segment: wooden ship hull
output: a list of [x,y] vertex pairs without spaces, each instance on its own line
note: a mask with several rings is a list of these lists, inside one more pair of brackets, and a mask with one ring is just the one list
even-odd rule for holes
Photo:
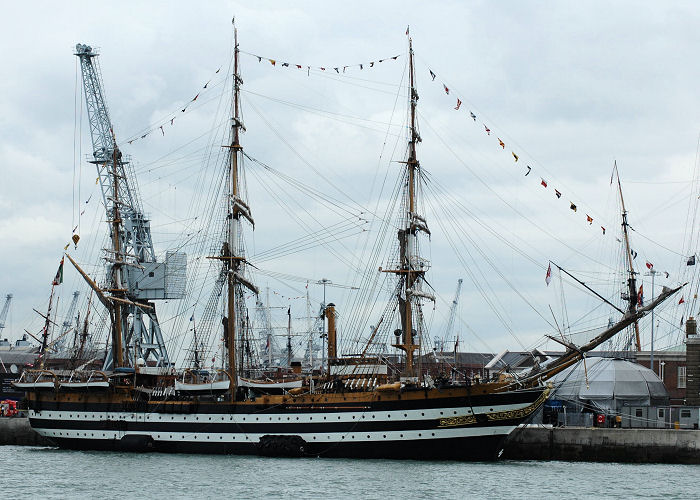
[[390,393],[309,394],[301,396],[263,396],[253,400],[234,402],[184,400],[138,401],[128,394],[68,394],[32,392],[29,396],[29,416],[32,427],[41,435],[53,441],[62,448],[78,449],[227,454],[415,459],[488,460],[497,458],[504,440],[517,426],[530,418],[545,401],[550,390],[543,388],[519,391],[493,392],[494,384],[482,384],[467,388],[424,389]]

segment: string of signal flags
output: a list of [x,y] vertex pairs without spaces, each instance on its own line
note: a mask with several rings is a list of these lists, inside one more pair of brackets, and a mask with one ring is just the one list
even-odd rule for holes
[[[165,129],[174,125],[177,118],[188,111],[198,100],[203,95],[219,84],[216,79],[221,73],[223,66],[219,66],[216,70],[212,72],[209,78],[187,102],[181,108],[171,113],[164,119],[150,125],[137,134],[129,137],[125,142],[129,144],[145,139],[154,132],[160,131],[161,136],[165,136]],[[304,70],[310,75],[311,70],[329,71],[338,74],[345,73],[349,70],[362,70],[374,68],[379,64],[390,61],[396,61],[401,55],[375,59],[368,62],[328,66],[294,64],[244,51],[239,52],[252,57],[260,62],[267,61],[272,67],[286,68],[286,67]],[[72,242],[77,248],[80,237],[77,232],[80,224],[73,228],[71,240],[64,247],[65,252]],[[92,193],[84,203],[89,203],[92,198]],[[85,207],[80,212],[79,218],[85,213]],[[95,184],[100,183],[97,177]]]
[[[240,53],[250,56],[256,59],[260,62],[264,61],[268,62],[271,66],[281,68],[293,68],[299,70],[305,70],[309,77],[312,70],[334,72],[337,74],[343,74],[350,70],[362,70],[374,68],[379,64],[390,61],[396,61],[401,55],[375,59],[368,62],[350,64],[326,66],[294,64],[282,61],[279,59],[262,56],[253,53],[240,50]],[[137,134],[128,138],[125,142],[130,145],[135,142],[142,140],[149,136],[151,133],[160,131],[161,135],[165,137],[165,128],[173,126],[179,115],[188,111],[188,108],[198,100],[202,94],[216,85],[210,85],[220,73],[223,66],[219,67],[189,101],[178,111],[172,113],[166,118],[151,125]]]
[[334,72],[337,74],[345,73],[349,69],[356,69],[363,70],[366,68],[373,68],[377,65],[389,61],[396,60],[401,56],[399,55],[374,60],[369,62],[341,65],[320,66],[314,65],[307,65],[285,62],[280,60],[258,55],[248,52],[240,51],[240,53],[248,55],[257,59],[259,63],[264,60],[275,67],[281,67],[294,68],[298,70],[306,70],[308,76],[313,68],[315,70]]
[[162,136],[165,136],[165,126],[173,126],[179,115],[187,112],[188,108],[197,101],[201,94],[212,88],[214,85],[210,85],[217,75],[221,72],[222,66],[220,66],[210,77],[192,98],[181,108],[179,110],[172,113],[166,118],[151,125],[136,135],[132,136],[124,142],[130,145],[135,142],[142,140],[149,136],[150,134],[159,130]]
[[[472,111],[462,107],[463,101],[457,96],[452,91],[446,84],[441,83],[445,95],[452,95],[456,99],[456,103],[453,109],[457,111],[461,109],[467,110],[471,119],[474,124],[481,125],[485,134],[496,139],[503,152],[507,152],[506,143],[497,135],[492,133],[492,129],[485,123],[478,119],[477,115]],[[573,212],[577,213],[579,209],[579,204],[569,200],[569,209]],[[540,181],[539,184],[543,189],[549,189],[549,182],[543,177],[539,176]],[[519,163],[520,155],[511,149],[510,154],[515,164]],[[595,219],[587,213],[581,212],[585,214],[586,221],[591,227]],[[533,170],[532,166],[525,164],[525,177],[529,176]],[[551,186],[557,199],[561,199],[563,195],[561,191]],[[428,68],[431,81],[436,82],[437,74]],[[606,235],[606,228],[600,224],[601,235]]]

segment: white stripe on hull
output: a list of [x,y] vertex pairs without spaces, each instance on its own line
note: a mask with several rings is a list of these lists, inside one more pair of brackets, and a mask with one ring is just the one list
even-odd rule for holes
[[80,412],[65,410],[50,411],[46,410],[39,411],[29,410],[29,417],[35,419],[83,421],[85,420],[98,421],[106,420],[132,422],[158,422],[181,423],[187,422],[208,423],[305,423],[357,422],[362,421],[385,422],[407,420],[432,420],[443,418],[468,415],[477,414],[516,410],[528,407],[532,403],[517,403],[519,404],[468,407],[407,410],[366,410],[335,412],[315,412],[305,413],[290,411],[278,413],[253,413],[219,414],[197,413],[186,414],[129,412]]
[[[492,426],[486,427],[453,428],[401,431],[338,432],[332,433],[273,433],[277,435],[298,435],[308,442],[323,443],[350,442],[374,442],[408,440],[429,440],[487,436],[505,436],[514,430],[516,426]],[[83,430],[47,429],[37,428],[36,431],[41,435],[47,437],[93,440],[119,440],[126,435],[149,435],[156,441],[188,442],[195,443],[222,443],[241,442],[258,443],[261,437],[270,433],[193,433],[150,431],[129,431]]]

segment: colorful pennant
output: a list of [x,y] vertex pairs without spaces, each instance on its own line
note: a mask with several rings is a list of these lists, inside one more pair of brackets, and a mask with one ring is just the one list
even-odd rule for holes
[[[374,68],[377,64],[392,60],[396,60],[400,55],[395,56],[373,60],[368,62],[345,65],[328,66],[304,65],[294,63],[282,62],[278,65],[281,67],[301,69],[306,68],[309,75],[311,69],[317,69],[321,71],[326,71],[330,69],[334,70],[339,75],[341,67],[344,74],[348,68],[358,68],[362,71],[366,65],[369,68]],[[238,51],[242,54],[248,55],[257,58],[258,62],[261,62],[266,59],[271,65],[276,67],[280,60],[258,55],[244,51]]]
[[[435,81],[438,76],[432,69],[428,68],[429,73],[432,81]],[[491,130],[486,123],[482,123],[485,132],[489,137],[491,134]],[[498,141],[499,146],[504,150],[506,145],[504,141],[499,137],[495,137]],[[519,161],[520,156],[514,151],[510,151],[515,163]],[[456,97],[457,101],[457,106],[454,107],[455,110],[459,110],[463,102],[460,97]],[[477,115],[471,110],[469,110],[469,117],[476,123]],[[450,94],[451,89],[443,82],[441,84],[446,94]],[[585,214],[587,223],[592,226],[593,219],[589,214]],[[562,192],[555,188],[554,192],[557,199],[562,198]],[[544,178],[541,178],[540,185],[547,189],[548,183]],[[573,212],[577,212],[577,205],[570,201],[570,208]],[[531,172],[532,168],[528,165],[525,166],[527,170],[524,175],[527,177]],[[604,226],[600,226],[603,235],[607,234]],[[691,264],[689,259],[689,265],[694,265],[694,258],[693,260],[693,264]]]

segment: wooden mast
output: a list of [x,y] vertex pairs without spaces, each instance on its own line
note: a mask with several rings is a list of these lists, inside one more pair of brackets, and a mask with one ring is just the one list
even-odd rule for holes
[[[411,214],[415,213],[415,179],[417,159],[416,158],[416,141],[417,135],[415,123],[415,115],[417,100],[417,93],[415,89],[412,41],[409,37],[409,56],[410,102],[410,118],[411,122],[410,127],[411,135],[409,156],[407,164],[408,172],[408,201],[409,221]],[[413,337],[412,314],[412,302],[409,297],[409,292],[412,282],[416,278],[411,274],[410,249],[408,243],[409,234],[407,233],[404,238],[405,250],[405,260],[408,272],[406,276],[404,290],[406,294],[405,317],[405,333],[406,371],[409,376],[413,376]]]
[[414,351],[420,347],[414,343],[413,332],[413,287],[417,280],[423,273],[423,269],[414,269],[413,264],[415,260],[416,244],[416,233],[418,229],[428,231],[424,223],[416,224],[416,178],[418,174],[419,163],[417,159],[416,146],[420,139],[416,126],[416,110],[418,95],[415,86],[414,56],[412,46],[412,41],[409,36],[410,130],[410,137],[408,158],[406,162],[407,174],[406,199],[405,207],[407,211],[405,215],[406,221],[405,227],[398,232],[399,246],[400,269],[388,272],[394,272],[402,276],[403,285],[398,292],[399,309],[401,316],[403,342],[392,345],[404,351],[406,356],[405,371],[404,375],[408,377],[415,377],[414,360]]
[[79,348],[77,350],[75,354],[75,359],[74,368],[77,363],[81,361],[83,355],[88,333],[89,318],[90,314],[92,297],[92,289],[89,298],[85,318],[83,324],[82,332],[80,334]]
[[227,326],[226,331],[227,337],[228,365],[230,380],[230,392],[231,400],[235,400],[235,395],[237,384],[237,372],[236,343],[237,339],[236,330],[236,283],[235,276],[241,262],[237,258],[238,245],[239,215],[235,208],[235,200],[239,197],[238,160],[238,154],[241,149],[239,138],[240,121],[239,116],[239,102],[240,78],[238,73],[239,55],[239,50],[237,38],[237,31],[234,18],[234,62],[231,142],[229,151],[231,196],[230,205],[231,209],[228,220],[228,253],[225,257],[231,257],[224,262],[228,269],[227,312]]
[[[120,228],[121,221],[119,209],[119,178],[116,167],[119,153],[114,135],[112,132],[113,149],[112,162],[113,186],[113,194],[114,200],[112,218],[112,241],[115,260],[112,267],[112,286],[115,291],[122,289],[121,274],[121,261],[122,263],[120,240],[121,233]],[[111,305],[112,319],[112,342],[113,364],[114,369],[123,366],[124,362],[123,357],[123,348],[122,341],[123,337],[122,326],[122,305],[115,303]]]
[[223,147],[229,149],[230,190],[229,197],[228,234],[220,259],[224,261],[224,265],[227,272],[227,317],[225,321],[225,333],[228,356],[227,360],[230,379],[230,396],[234,401],[237,384],[237,377],[243,368],[242,363],[243,359],[237,355],[237,342],[239,338],[239,330],[243,331],[248,325],[243,294],[241,286],[245,287],[255,294],[259,294],[258,288],[244,276],[246,260],[239,242],[241,235],[241,217],[247,219],[254,228],[254,221],[251,215],[249,206],[242,199],[240,176],[239,172],[242,148],[240,144],[240,129],[245,130],[240,117],[240,87],[242,80],[239,74],[239,49],[234,19],[234,62],[231,137],[231,143]]
[[46,316],[44,316],[45,322],[42,332],[41,344],[40,353],[40,369],[44,368],[46,353],[48,342],[49,329],[52,322],[50,319],[50,316],[52,308],[52,303],[56,283],[55,279],[52,285],[51,292]]
[[[633,314],[636,312],[638,299],[637,294],[635,273],[633,265],[633,259],[629,242],[627,214],[624,201],[619,174],[616,163],[614,167],[617,177],[618,188],[622,209],[622,226],[628,265],[629,269],[628,288],[628,311]],[[636,347],[637,351],[641,351],[640,335],[638,322],[635,320],[634,325]]]

